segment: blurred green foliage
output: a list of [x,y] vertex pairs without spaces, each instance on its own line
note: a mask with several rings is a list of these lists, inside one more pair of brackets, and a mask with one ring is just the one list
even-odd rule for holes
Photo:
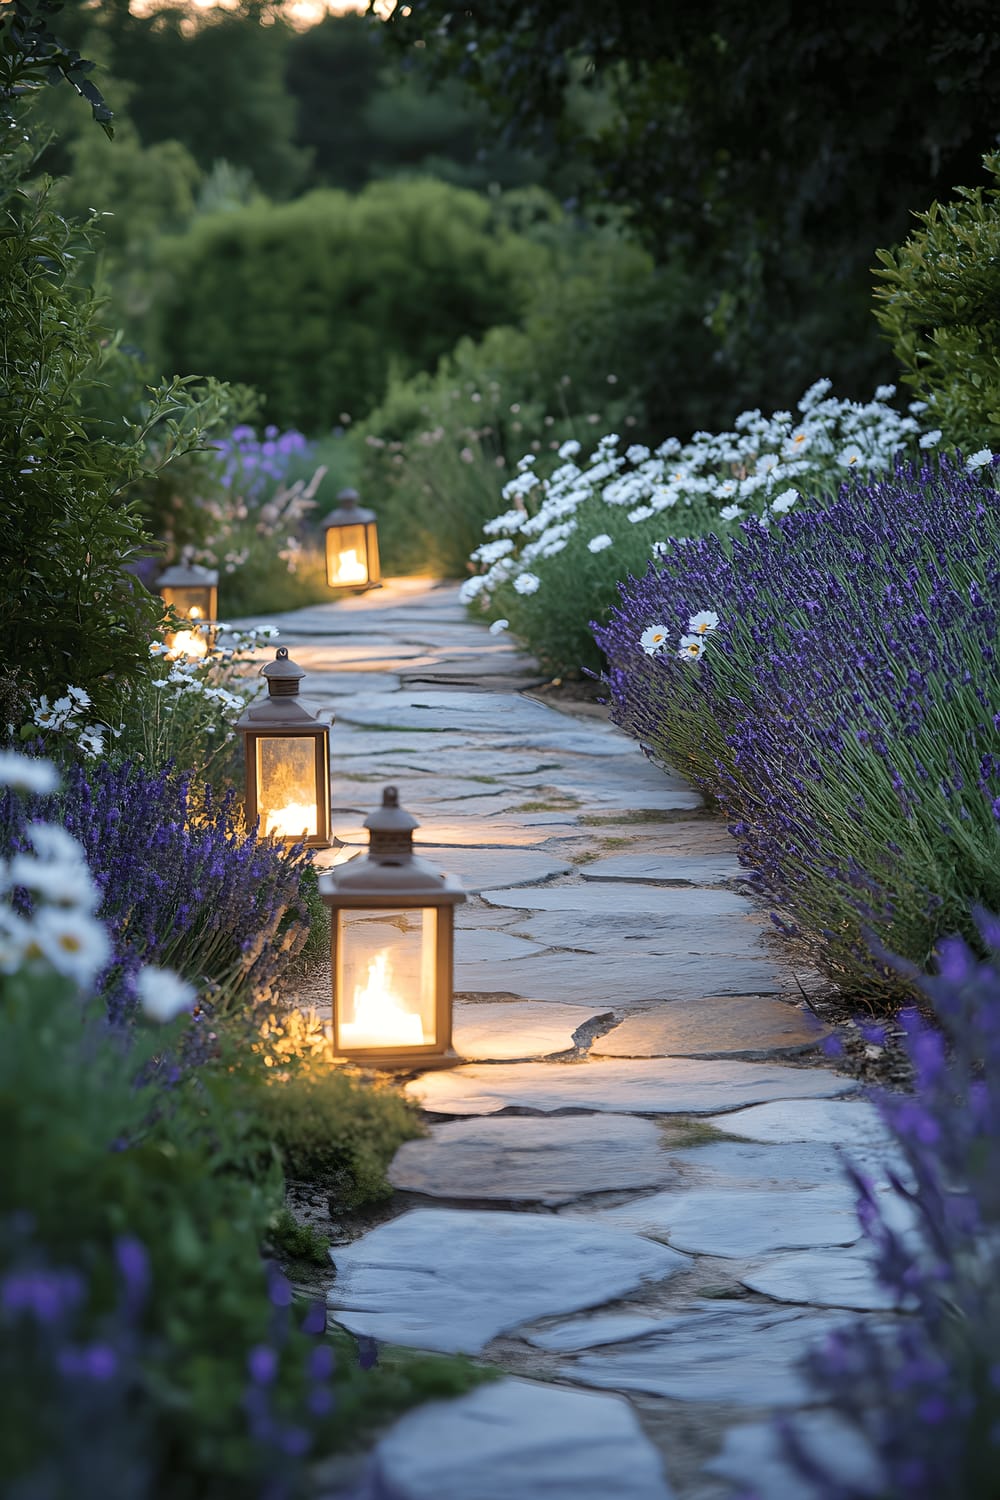
[[920,225],[897,250],[878,251],[876,316],[911,387],[930,406],[924,424],[940,424],[947,442],[959,445],[968,453],[986,446],[995,451],[1000,447],[1000,185],[1000,152],[984,156],[984,166],[995,182],[992,187],[955,188],[955,201],[934,204],[916,217]]
[[527,239],[497,225],[488,200],[430,179],[372,184],[356,197],[321,189],[289,204],[252,206],[198,219],[187,233],[165,244],[162,263],[172,276],[156,310],[154,339],[162,367],[180,371],[200,370],[256,386],[265,396],[267,420],[311,432],[329,430],[341,412],[363,416],[382,396],[392,366],[407,374],[431,366],[464,335],[477,335],[519,313],[532,280],[544,263],[543,252]]

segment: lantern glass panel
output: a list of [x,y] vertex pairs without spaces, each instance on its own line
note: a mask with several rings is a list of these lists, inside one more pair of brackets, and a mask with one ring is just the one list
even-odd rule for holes
[[329,587],[367,585],[370,577],[367,528],[363,523],[343,526],[331,526],[327,532],[327,566]]
[[167,586],[162,589],[162,597],[166,605],[173,608],[178,615],[193,622],[191,628],[168,632],[165,637],[165,643],[169,652],[177,656],[196,658],[207,656],[214,635],[215,589],[211,586],[193,585],[189,586]]
[[335,1045],[339,1049],[433,1046],[437,1044],[437,977],[438,911],[431,907],[381,913],[375,919],[348,912],[339,913],[339,940],[337,944],[336,994],[340,997]]
[[260,736],[256,742],[256,770],[257,806],[262,833],[291,838],[316,836],[318,831],[317,760],[316,739],[312,736],[275,736]]

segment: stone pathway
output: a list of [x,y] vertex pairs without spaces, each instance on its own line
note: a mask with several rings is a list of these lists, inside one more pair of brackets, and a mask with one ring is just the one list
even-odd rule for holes
[[[817,1051],[825,1030],[800,1000],[816,976],[792,970],[747,893],[727,834],[682,779],[651,765],[594,704],[547,703],[535,663],[464,617],[455,588],[409,578],[372,593],[268,619],[308,673],[302,695],[332,709],[334,830],[349,847],[367,842],[361,824],[390,782],[422,825],[416,842],[475,894],[457,911],[456,1046],[467,1065],[412,1078],[405,1087],[427,1110],[430,1134],[401,1148],[392,1167],[398,1213],[334,1254],[330,1315],[352,1331],[423,1349],[468,1352],[508,1373],[502,1381],[409,1414],[375,1448],[361,1483],[367,1500],[608,1500],[727,1500],[754,1487],[765,1500],[809,1500],[811,1487],[788,1469],[768,1425],[770,1414],[811,1404],[796,1361],[855,1309],[889,1317],[866,1258],[837,1148],[843,1145],[882,1180],[889,1151],[876,1114]],[[863,1480],[868,1458],[825,1412],[808,1411],[805,1441]],[[329,980],[322,974],[304,1002],[329,1006]],[[323,1490],[327,1498],[359,1491],[357,1473]]]

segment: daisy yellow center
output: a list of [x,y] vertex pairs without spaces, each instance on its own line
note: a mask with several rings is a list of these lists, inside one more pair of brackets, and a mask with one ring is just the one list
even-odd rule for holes
[[805,434],[797,434],[794,439],[794,443],[797,445],[802,443],[805,439]]
[[703,622],[696,627],[697,633],[702,634],[706,633],[708,629],[708,624]]
[[699,654],[699,647],[697,643],[692,643],[687,648],[689,653],[693,655]]
[[75,934],[69,933],[64,933],[59,938],[59,946],[65,951],[69,953],[75,953],[80,951],[82,946],[80,940]]
[[39,945],[36,941],[32,940],[25,948],[25,956],[30,959],[36,959],[42,957],[42,951]]

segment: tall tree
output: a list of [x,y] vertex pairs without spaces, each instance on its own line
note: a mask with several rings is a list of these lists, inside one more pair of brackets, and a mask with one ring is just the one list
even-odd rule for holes
[[[933,7],[922,0],[850,0],[806,8],[792,0],[658,0],[654,6],[614,0],[411,0],[393,12],[388,30],[405,60],[414,48],[439,76],[460,76],[480,92],[509,131],[520,139],[551,138],[589,160],[591,201],[620,207],[653,251],[666,259],[679,252],[702,269],[715,291],[707,306],[725,361],[734,372],[753,372],[761,395],[781,401],[821,370],[857,381],[879,375],[885,366],[870,314],[871,268],[877,246],[895,243],[907,232],[909,213],[949,194],[954,183],[979,180],[981,154],[996,140],[1000,112],[1000,35],[992,0],[954,0]],[[607,107],[596,128],[583,132],[571,104],[581,81],[603,93]]]

